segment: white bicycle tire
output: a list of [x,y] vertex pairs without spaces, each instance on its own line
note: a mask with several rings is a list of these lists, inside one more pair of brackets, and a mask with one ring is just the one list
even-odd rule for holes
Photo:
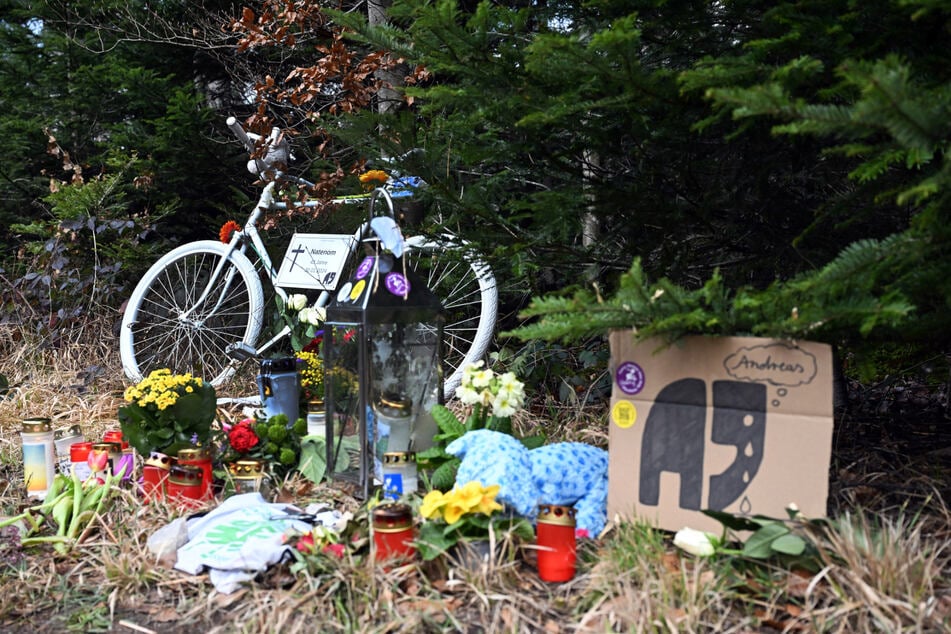
[[[406,245],[410,254],[424,252],[434,254],[459,249],[463,260],[469,269],[457,283],[452,283],[450,289],[440,288],[441,281],[438,277],[441,273],[423,278],[442,302],[448,314],[447,322],[444,328],[444,361],[446,365],[443,387],[446,399],[452,398],[461,381],[465,366],[484,359],[494,336],[498,305],[498,290],[496,281],[490,267],[482,260],[466,249],[466,242],[454,236],[448,235],[436,240],[421,236],[413,236],[406,239]],[[466,313],[465,317],[453,319],[453,313],[460,310]],[[476,310],[474,303],[477,293],[479,304]],[[462,345],[468,346],[464,352],[460,349]]]
[[[123,316],[120,333],[120,356],[124,372],[130,381],[138,382],[154,369],[167,368],[174,373],[190,372],[217,387],[234,374],[235,368],[223,349],[230,343],[241,342],[254,346],[263,324],[263,291],[257,272],[248,258],[239,251],[230,251],[228,263],[238,274],[233,283],[242,289],[236,297],[232,315],[214,315],[222,324],[228,317],[240,320],[236,326],[216,329],[214,325],[185,325],[176,317],[191,308],[204,287],[197,278],[204,266],[213,267],[228,252],[229,246],[217,241],[205,240],[185,244],[167,253],[152,265],[135,287]],[[143,329],[146,318],[151,319],[150,342],[146,343]],[[155,297],[172,302],[160,307]],[[158,310],[165,310],[168,314],[159,314]]]

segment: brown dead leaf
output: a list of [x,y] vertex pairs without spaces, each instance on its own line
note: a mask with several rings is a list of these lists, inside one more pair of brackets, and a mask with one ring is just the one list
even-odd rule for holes
[[666,616],[667,621],[672,624],[676,625],[683,621],[686,617],[686,611],[681,608],[675,608],[667,611]]
[[450,601],[444,601],[429,599],[419,599],[415,600],[402,602],[397,605],[398,612],[405,615],[409,615],[424,614],[429,616],[441,614],[446,611],[451,611]]
[[797,617],[802,613],[802,609],[798,606],[787,603],[775,612],[760,608],[754,609],[754,616],[760,620],[761,625],[774,629],[786,632],[805,631],[809,629],[807,623],[803,623],[797,622]]
[[545,622],[544,627],[544,631],[553,634],[558,634],[563,630],[557,621],[550,619]]
[[158,622],[172,622],[181,618],[179,613],[175,608],[167,607],[159,610],[152,615],[151,620]]
[[789,596],[800,598],[805,597],[806,593],[813,578],[811,574],[805,571],[796,570],[791,572],[787,577],[786,584],[786,591]]
[[673,552],[665,552],[661,560],[664,567],[668,572],[677,573],[681,571],[681,561],[679,555]]
[[217,594],[214,598],[214,602],[216,606],[224,608],[234,604],[243,598],[247,594],[248,590],[244,588],[230,594]]
[[505,626],[507,627],[503,628],[507,631],[513,631],[513,626],[514,620],[511,607],[507,606],[503,606],[500,612],[500,617]]

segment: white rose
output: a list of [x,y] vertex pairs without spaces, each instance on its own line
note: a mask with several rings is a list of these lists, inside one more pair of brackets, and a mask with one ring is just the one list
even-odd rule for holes
[[317,326],[323,322],[326,313],[325,309],[316,307],[306,307],[300,310],[299,316],[300,322]]
[[293,294],[288,296],[286,304],[289,309],[296,311],[300,311],[307,306],[307,297],[303,294]]
[[686,527],[676,533],[673,541],[674,545],[688,553],[700,557],[707,557],[714,554],[718,540],[714,535]]

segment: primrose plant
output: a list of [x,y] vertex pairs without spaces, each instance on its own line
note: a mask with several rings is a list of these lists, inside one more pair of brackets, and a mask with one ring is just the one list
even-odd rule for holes
[[[523,383],[511,372],[499,373],[484,367],[484,361],[479,361],[464,368],[460,386],[456,391],[456,396],[465,407],[464,418],[460,418],[450,409],[442,405],[433,406],[431,413],[440,431],[434,438],[435,443],[433,447],[416,455],[422,469],[431,471],[431,486],[436,489],[447,491],[453,486],[460,459],[447,453],[445,447],[468,432],[480,429],[486,429],[512,434],[512,417],[524,407],[526,395]],[[529,448],[540,446],[545,439],[540,436],[520,439]]]

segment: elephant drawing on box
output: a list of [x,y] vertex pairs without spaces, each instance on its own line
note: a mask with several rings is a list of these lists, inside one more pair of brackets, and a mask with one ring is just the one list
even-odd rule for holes
[[[706,383],[701,379],[685,378],[673,382],[661,389],[655,398],[646,421],[642,439],[639,473],[639,500],[642,505],[658,506],[661,472],[678,473],[680,480],[679,507],[690,510],[700,510],[702,506],[706,418]],[[725,471],[710,478],[710,490],[707,508],[722,510],[739,497],[753,479],[763,459],[766,415],[766,390],[765,385],[735,381],[713,381],[713,406],[712,439],[714,443],[737,446],[737,457]]]

